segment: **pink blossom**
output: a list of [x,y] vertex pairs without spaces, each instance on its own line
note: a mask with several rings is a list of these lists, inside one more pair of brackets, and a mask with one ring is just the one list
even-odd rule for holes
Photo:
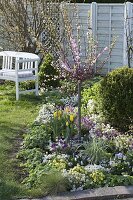
[[98,59],[104,52],[108,50],[108,47],[106,47],[97,55],[96,59]]
[[65,69],[66,71],[71,73],[72,71],[67,63],[68,62],[63,62],[61,59],[60,62],[61,67]]
[[81,62],[80,52],[76,41],[73,37],[74,36],[70,35],[70,41],[71,52],[73,56],[73,59],[74,63],[70,61],[69,62],[67,58],[66,60],[65,54],[63,52],[63,48],[62,50],[62,54],[60,59],[60,63],[61,67],[67,71],[68,74],[69,72],[70,77],[77,80],[83,81],[91,77],[94,73],[94,66],[98,59],[104,52],[108,50],[108,47],[105,47],[97,56],[96,53],[97,45],[95,44],[90,51],[91,51],[88,56],[88,58],[86,62]]

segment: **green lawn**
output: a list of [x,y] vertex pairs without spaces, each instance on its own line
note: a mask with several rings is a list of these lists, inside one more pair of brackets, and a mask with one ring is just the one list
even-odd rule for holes
[[38,113],[39,107],[42,102],[41,98],[37,97],[33,95],[23,95],[20,101],[16,101],[15,98],[15,88],[13,84],[7,83],[9,84],[0,85],[0,199],[3,200],[7,200],[11,199],[11,196],[19,196],[21,192],[23,195],[23,191],[21,187],[20,180],[20,175],[19,177],[20,172],[17,161],[16,160],[16,153],[19,147],[22,140],[22,136],[29,124],[33,123],[34,120]]

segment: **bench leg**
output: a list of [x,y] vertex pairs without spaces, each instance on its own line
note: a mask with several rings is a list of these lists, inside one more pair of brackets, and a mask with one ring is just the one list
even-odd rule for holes
[[35,82],[35,95],[38,96],[39,95],[38,88],[38,78]]
[[16,82],[16,100],[19,100],[19,82]]

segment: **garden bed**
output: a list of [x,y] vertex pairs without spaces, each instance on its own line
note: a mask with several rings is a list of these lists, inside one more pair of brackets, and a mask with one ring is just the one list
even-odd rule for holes
[[25,176],[22,183],[29,189],[33,189],[35,190],[39,189],[42,195],[56,194],[67,191],[72,192],[103,187],[110,187],[123,185],[124,186],[133,185],[133,134],[132,126],[129,130],[122,131],[112,127],[107,121],[99,107],[100,101],[98,103],[96,95],[98,87],[96,83],[91,89],[84,90],[82,94],[83,99],[82,104],[81,129],[82,131],[81,138],[78,134],[77,98],[77,95],[74,95],[66,97],[61,97],[54,103],[47,98],[47,103],[44,104],[40,110],[38,115],[28,133],[25,134],[23,143],[20,152],[18,153],[18,157],[21,161],[21,165],[25,170]]

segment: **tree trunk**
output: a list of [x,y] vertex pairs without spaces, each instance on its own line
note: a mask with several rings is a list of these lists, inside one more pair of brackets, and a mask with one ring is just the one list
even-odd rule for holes
[[79,142],[81,139],[81,88],[82,82],[80,81],[78,81],[78,132]]
[[128,50],[128,68],[131,68],[131,65],[130,60],[131,62],[130,53],[130,47]]

